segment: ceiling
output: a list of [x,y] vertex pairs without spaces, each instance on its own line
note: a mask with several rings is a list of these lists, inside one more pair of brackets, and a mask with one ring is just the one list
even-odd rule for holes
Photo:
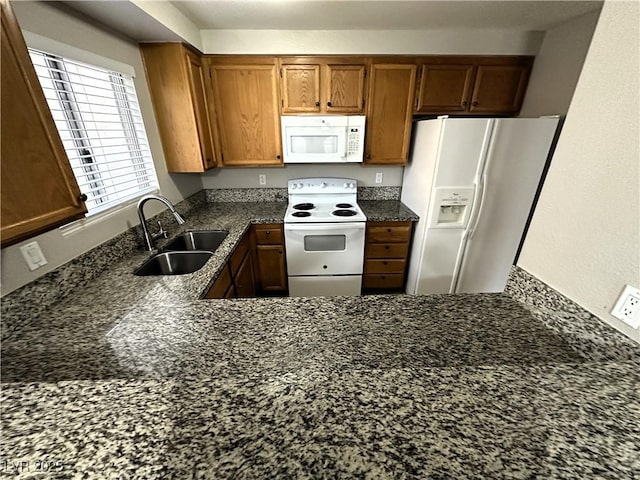
[[567,0],[563,1],[545,0],[492,1],[478,0],[451,0],[447,1],[425,0],[243,0],[75,0],[53,2],[61,8],[70,9],[136,41],[186,41],[201,49],[201,30],[349,30],[417,30],[488,29],[532,32],[548,30],[561,23],[601,8],[603,0]]
[[570,19],[600,8],[602,1],[511,1],[457,0],[443,1],[421,0],[385,0],[381,1],[359,0],[267,0],[255,1],[233,0],[214,0],[206,1],[181,0],[169,2],[187,17],[200,29],[261,29],[306,30],[409,30],[461,28],[494,29],[545,30]]

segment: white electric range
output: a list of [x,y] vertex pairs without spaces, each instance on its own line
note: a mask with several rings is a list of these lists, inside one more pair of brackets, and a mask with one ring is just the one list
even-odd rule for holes
[[285,215],[284,224],[285,242],[290,296],[315,296],[360,295],[361,291],[365,240],[366,216],[357,203],[357,181],[352,179],[339,178],[307,178],[288,181],[289,204]]

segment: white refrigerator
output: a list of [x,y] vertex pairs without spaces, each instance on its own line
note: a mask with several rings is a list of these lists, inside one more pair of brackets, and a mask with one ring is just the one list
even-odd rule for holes
[[408,270],[406,293],[413,294],[503,292],[522,236],[559,121],[557,117],[542,118],[440,118],[416,122],[410,160],[404,171],[401,200],[421,217],[415,228]]

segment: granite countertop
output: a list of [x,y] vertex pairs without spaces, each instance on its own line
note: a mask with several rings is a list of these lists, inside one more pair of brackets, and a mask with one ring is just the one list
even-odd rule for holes
[[[144,253],[132,254],[59,304],[37,315],[19,334],[2,344],[2,426],[0,470],[7,478],[185,479],[340,478],[400,479],[633,478],[640,472],[640,363],[637,358],[612,358],[596,361],[585,357],[520,304],[503,294],[240,299],[232,300],[197,300],[251,222],[281,222],[286,203],[211,204],[189,215],[187,228],[228,228],[228,237],[201,274],[176,277],[134,277],[131,271],[147,257]],[[378,212],[377,220],[395,219]]]

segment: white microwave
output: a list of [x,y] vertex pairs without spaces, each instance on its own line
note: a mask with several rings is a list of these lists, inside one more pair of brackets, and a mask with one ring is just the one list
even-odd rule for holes
[[361,115],[355,116],[320,116],[316,115],[306,116],[282,116],[281,120],[284,163],[352,163],[363,162],[365,126],[365,116]]

